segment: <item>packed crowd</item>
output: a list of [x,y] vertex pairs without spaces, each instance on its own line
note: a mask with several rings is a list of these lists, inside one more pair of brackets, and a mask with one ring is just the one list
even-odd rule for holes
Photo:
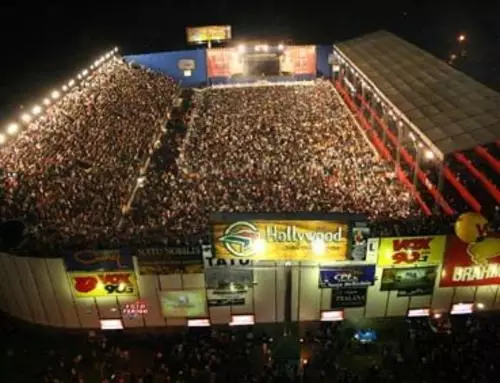
[[92,242],[104,237],[113,237],[125,206],[142,167],[152,151],[154,141],[164,129],[178,86],[165,76],[128,65],[118,58],[112,58],[33,121],[16,137],[0,147],[0,166],[7,178],[0,197],[0,217],[4,220],[21,218],[29,223],[33,235],[47,243],[78,241]]
[[297,335],[290,335],[298,345],[297,352],[289,352],[287,358],[279,349],[285,342],[280,334],[274,340],[263,329],[249,328],[224,330],[220,329],[190,329],[181,334],[130,334],[119,332],[95,332],[70,334],[63,331],[32,329],[4,317],[0,318],[0,332],[3,344],[0,360],[3,378],[10,383],[38,382],[51,383],[171,383],[232,383],[237,381],[243,383],[324,383],[328,382],[351,383],[401,382],[406,383],[462,382],[489,383],[496,381],[500,364],[496,353],[500,336],[496,330],[499,317],[491,316],[454,318],[441,330],[427,319],[413,319],[404,324],[403,319],[388,319],[376,324],[377,340],[368,344],[360,343],[353,335],[355,330],[348,324],[333,324],[325,322],[299,340]]
[[249,212],[304,212],[308,211],[366,213],[373,219],[386,218],[399,219],[417,215],[416,207],[408,193],[394,178],[392,171],[380,162],[353,123],[328,81],[319,80],[312,85],[268,86],[222,89],[210,89],[196,95],[192,113],[193,121],[185,136],[171,141],[179,144],[175,167],[167,170],[153,166],[147,177],[147,183],[138,195],[131,219],[137,234],[159,227],[168,228],[171,232],[195,234],[208,230],[209,213],[218,211]]
[[[372,219],[374,235],[399,235],[449,233],[455,217],[434,216],[424,220],[410,194],[397,180],[392,168],[378,158],[354,124],[348,112],[328,81],[320,80],[308,85],[258,86],[210,89],[186,93],[183,107],[173,108],[173,101],[180,91],[175,83],[163,75],[129,65],[114,57],[28,125],[19,135],[0,148],[0,167],[5,183],[0,189],[0,216],[3,221],[20,218],[26,223],[34,243],[108,247],[157,237],[191,241],[206,238],[210,213],[219,211],[248,212],[332,212],[365,213]],[[141,174],[147,159],[152,160],[148,172]]]

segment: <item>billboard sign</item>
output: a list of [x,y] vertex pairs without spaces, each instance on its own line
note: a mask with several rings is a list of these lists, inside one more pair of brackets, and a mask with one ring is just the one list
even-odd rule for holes
[[230,77],[237,74],[241,74],[243,70],[243,58],[235,48],[213,48],[206,50],[207,58],[207,70],[209,78],[218,77]]
[[281,61],[281,72],[287,72],[298,75],[316,74],[316,46],[312,45],[306,45],[302,46],[286,46]]
[[227,289],[211,290],[207,290],[207,302],[209,307],[233,306],[246,305],[246,298],[248,290],[245,288],[239,289],[241,290],[235,289],[231,290]]
[[356,226],[352,228],[351,250],[351,256],[350,258],[356,261],[363,261],[366,259],[368,247],[368,242],[370,235],[370,227],[356,227]]
[[367,287],[361,288],[349,288],[333,289],[331,299],[331,308],[343,308],[362,307],[366,305]]
[[235,260],[230,260],[218,259],[211,257],[205,257],[205,273],[206,285],[208,289],[214,289],[214,291],[230,291],[246,289],[254,285],[253,265],[251,261],[243,259]]
[[230,40],[232,36],[231,26],[227,25],[214,25],[216,26],[193,27],[187,27],[186,30],[187,39],[188,43],[198,44],[203,43],[210,41],[219,41]]
[[320,288],[357,287],[366,287],[374,284],[375,273],[376,265],[360,265],[358,266],[330,267],[325,267],[320,269],[319,286]]
[[161,304],[163,315],[168,318],[202,318],[207,316],[206,299],[205,290],[199,289],[201,290],[187,290],[167,291],[161,292]]
[[134,270],[134,267],[132,257],[129,251],[125,249],[119,250],[88,250],[66,253],[64,257],[64,261],[67,271],[96,271],[101,270],[106,271],[129,270]]
[[444,262],[441,274],[440,283],[440,287],[477,286],[495,285],[500,284],[500,234],[489,234],[489,236],[478,242],[467,243],[463,241],[455,235],[448,236]]
[[233,223],[214,223],[213,228],[213,240],[216,258],[225,259],[245,259],[275,261],[316,261],[320,262],[335,261],[344,261],[348,259],[349,235],[349,225],[342,222],[311,220],[254,220],[252,221],[240,221]]
[[437,266],[429,266],[425,267],[389,268],[383,270],[381,281],[381,291],[399,291],[398,296],[426,295],[432,293],[434,287],[437,271]]
[[399,266],[407,267],[412,266],[438,265],[442,263],[446,240],[446,236],[422,236],[420,237],[404,237],[382,238],[380,241],[377,264],[382,267]]
[[201,246],[167,246],[165,247],[160,247],[140,249],[137,250],[137,258],[139,274],[144,275],[157,275],[180,274],[186,274],[203,273],[202,251]]
[[122,296],[138,296],[138,291],[135,274],[131,271],[120,271],[118,272],[97,272],[75,273],[68,273],[71,289],[74,297],[79,298],[99,297]]
[[195,60],[191,59],[180,59],[177,64],[177,66],[180,70],[184,71],[189,70],[193,71],[196,67],[196,63]]

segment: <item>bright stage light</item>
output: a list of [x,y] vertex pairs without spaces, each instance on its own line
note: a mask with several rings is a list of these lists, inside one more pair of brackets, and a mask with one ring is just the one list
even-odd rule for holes
[[268,52],[269,50],[269,46],[267,45],[263,45],[262,48],[264,52]]
[[245,53],[246,51],[246,47],[244,45],[240,44],[238,47],[239,54],[240,53]]
[[45,106],[49,106],[51,103],[50,99],[49,98],[45,98],[43,101],[43,103]]
[[284,49],[284,45],[283,44],[279,44],[278,46],[278,50],[283,51]]
[[68,92],[68,87],[65,85],[62,86],[62,91],[66,92],[67,90]]
[[29,123],[32,119],[32,116],[28,113],[24,113],[21,117],[21,121],[25,123]]
[[68,86],[70,87],[74,86],[75,82],[75,81],[76,80],[72,79],[68,82]]
[[35,105],[32,110],[32,114],[36,116],[37,115],[38,115],[42,112],[42,108],[38,105]]
[[60,97],[60,92],[56,90],[55,90],[51,93],[51,97],[56,100],[57,99]]
[[7,128],[7,132],[9,135],[13,135],[17,133],[19,129],[19,125],[15,123],[11,123]]

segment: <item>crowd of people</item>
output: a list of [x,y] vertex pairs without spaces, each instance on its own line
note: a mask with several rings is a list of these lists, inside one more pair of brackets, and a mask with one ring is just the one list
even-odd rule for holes
[[130,65],[117,58],[112,58],[24,128],[20,134],[0,147],[0,168],[3,173],[0,197],[0,220],[19,219],[26,223],[27,231],[36,244],[107,247],[155,238],[195,241],[207,238],[210,213],[217,212],[324,212],[364,213],[371,219],[374,235],[397,235],[449,233],[455,217],[434,216],[425,219],[409,192],[398,180],[391,167],[377,156],[356,126],[350,114],[329,81],[321,80],[306,84],[271,85],[230,88],[212,88],[184,94],[184,105],[172,107],[180,92],[175,82],[164,75]]
[[161,226],[174,233],[197,234],[208,230],[209,215],[213,212],[332,212],[365,213],[372,219],[404,219],[418,215],[418,209],[406,189],[395,180],[393,172],[374,153],[355,125],[328,81],[319,80],[312,84],[209,89],[194,95],[193,120],[187,131],[170,140],[178,145],[176,163],[166,171],[164,163],[159,167],[152,166],[145,185],[136,198],[130,220],[137,236]]
[[356,329],[349,323],[322,323],[303,335],[289,333],[287,337],[298,345],[297,352],[288,352],[287,357],[280,351],[281,346],[290,344],[277,329],[273,339],[264,328],[192,329],[173,334],[159,333],[88,332],[68,333],[62,330],[41,331],[0,316],[0,333],[3,345],[0,355],[0,365],[3,379],[11,383],[88,383],[232,383],[237,381],[243,383],[317,383],[336,382],[340,383],[387,382],[417,383],[452,382],[489,383],[496,381],[500,364],[496,353],[500,337],[497,331],[498,316],[490,316],[457,318],[447,322],[446,331],[440,331],[428,318],[407,320],[396,318],[375,322],[373,330],[378,333],[377,339],[370,343],[362,343],[353,336]]
[[134,184],[147,158],[151,155],[155,138],[162,133],[178,87],[171,79],[151,71],[133,67],[117,58],[112,58],[24,128],[19,135],[0,147],[0,165],[4,174],[3,192],[0,198],[0,216],[2,220],[21,219],[28,223],[31,231],[38,239],[48,243],[79,241],[91,243],[102,238],[113,238]]

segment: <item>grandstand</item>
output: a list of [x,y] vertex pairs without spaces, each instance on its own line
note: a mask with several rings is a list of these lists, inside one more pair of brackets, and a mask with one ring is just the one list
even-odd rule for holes
[[500,201],[499,180],[500,163],[498,159],[500,115],[498,108],[500,95],[417,47],[387,32],[382,31],[337,44],[334,49],[337,68],[335,78],[337,87],[349,103],[385,158],[393,163],[402,181],[412,185],[413,192],[426,214],[443,213],[450,216],[458,212],[472,210],[492,217]]

